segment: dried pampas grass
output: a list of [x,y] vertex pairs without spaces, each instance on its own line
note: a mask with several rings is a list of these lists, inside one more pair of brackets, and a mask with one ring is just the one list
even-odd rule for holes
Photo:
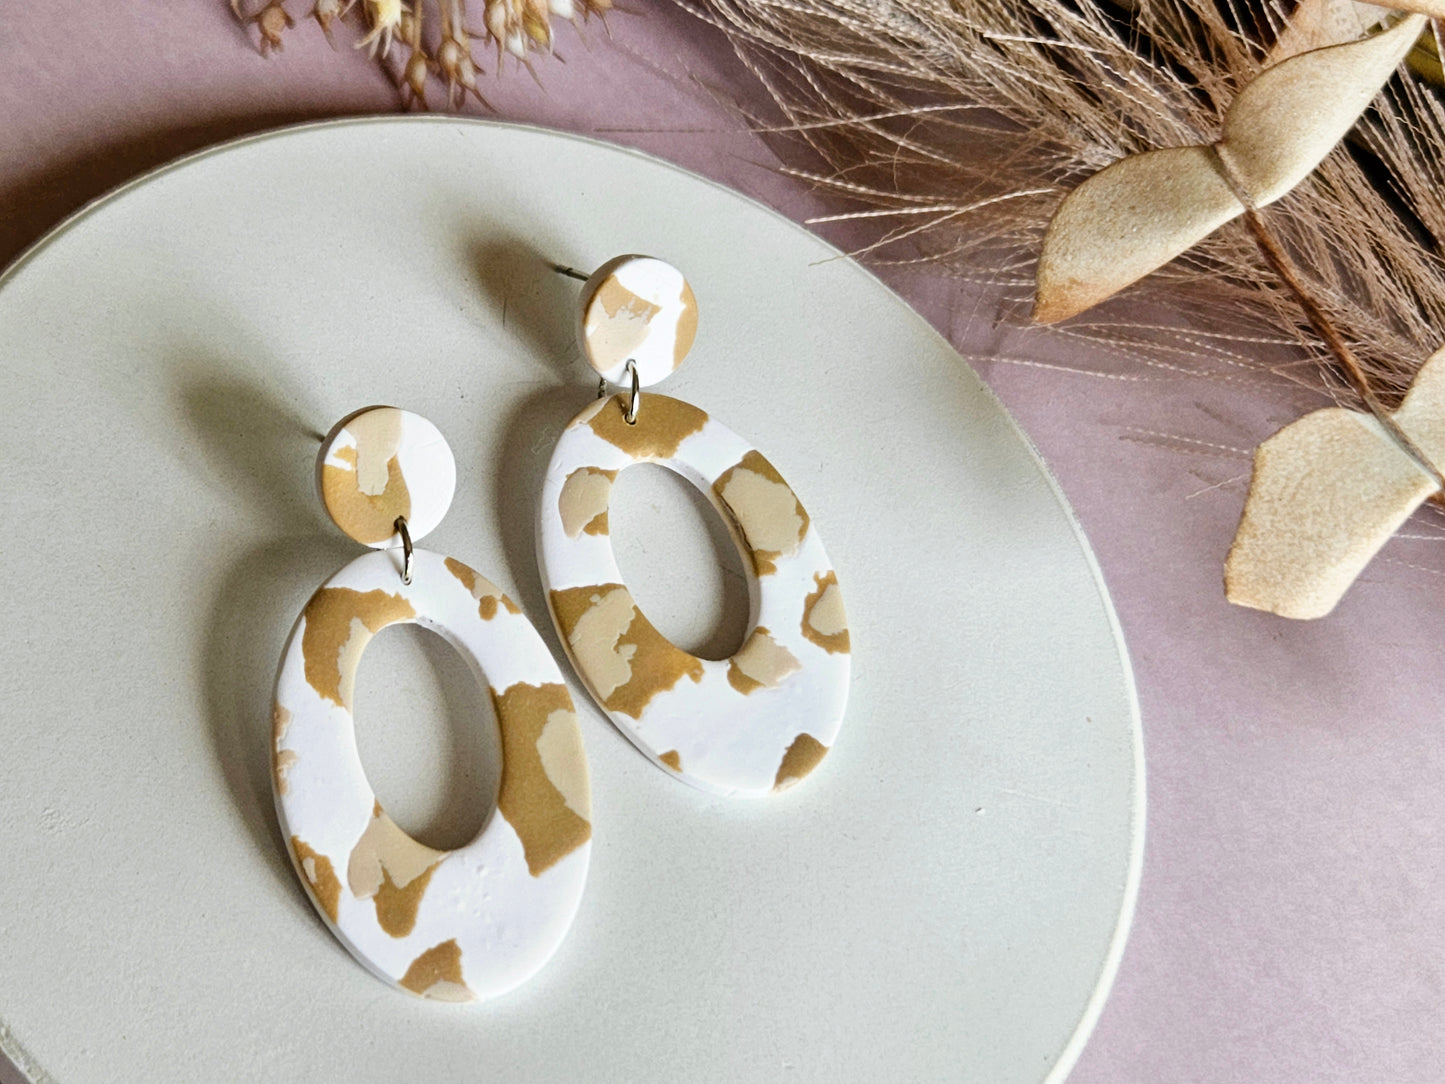
[[[790,171],[857,206],[837,218],[877,227],[859,254],[880,263],[927,262],[985,286],[1002,319],[1027,321],[1041,235],[1065,192],[1125,154],[1217,140],[1221,117],[1242,86],[1269,64],[1304,50],[1357,37],[1385,11],[1337,0],[1247,6],[1227,0],[1146,0],[1128,7],[1086,0],[674,0],[724,32],[782,110],[786,122],[764,127],[793,148]],[[1292,257],[1304,285],[1352,349],[1373,394],[1397,404],[1421,364],[1445,339],[1445,109],[1436,90],[1418,77],[1396,74],[1352,133],[1301,186],[1261,214],[1275,240]],[[1121,295],[1052,332],[1105,344],[1138,365],[1226,377],[1271,375],[1309,385],[1352,407],[1362,401],[1245,225],[1236,221]]]

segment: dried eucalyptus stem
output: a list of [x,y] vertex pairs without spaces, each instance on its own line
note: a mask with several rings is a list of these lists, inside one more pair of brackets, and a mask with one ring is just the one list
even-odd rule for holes
[[[1160,147],[1213,143],[1228,103],[1268,63],[1316,44],[1287,34],[1294,5],[1271,2],[1246,8],[1226,0],[1146,0],[1124,7],[1100,0],[874,0],[674,0],[725,33],[786,118],[766,128],[796,163],[791,171],[858,207],[842,216],[878,227],[861,254],[877,262],[926,262],[993,289],[999,315],[1023,321],[1043,229],[1066,190],[1120,157]],[[1271,233],[1297,269],[1292,282],[1275,275],[1245,221],[1227,226],[1151,277],[1054,333],[1112,345],[1154,367],[1210,373],[1271,372],[1325,391],[1346,405],[1365,406],[1365,391],[1389,404],[1402,397],[1420,363],[1445,340],[1445,110],[1434,88],[1397,75],[1353,133],[1306,181],[1270,209]],[[1320,337],[1296,289],[1316,299],[1357,367],[1354,380]],[[1287,346],[1304,347],[1310,363],[1279,359]]]

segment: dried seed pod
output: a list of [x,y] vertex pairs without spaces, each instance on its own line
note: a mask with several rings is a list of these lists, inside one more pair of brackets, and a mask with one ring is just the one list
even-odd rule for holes
[[[613,10],[614,6],[612,0],[580,0],[580,9],[584,21],[589,20],[594,13],[605,22],[605,16],[607,12]],[[551,8],[554,14],[567,18],[575,23],[575,7],[571,0],[552,0]],[[568,12],[564,14],[561,7],[567,8]]]
[[480,70],[472,54],[472,33],[464,27],[464,0],[440,0],[439,5],[442,23],[442,33],[436,56],[439,69],[447,83],[448,104],[450,108],[459,108],[470,91],[481,103],[490,108],[477,85],[477,75]]
[[478,68],[472,54],[470,36],[464,31],[460,31],[443,39],[438,49],[437,59],[440,70],[447,82],[448,104],[453,108],[459,108],[469,92],[480,102],[490,108],[489,104],[478,89],[477,80]]
[[366,0],[365,7],[371,26],[370,31],[356,44],[356,48],[368,47],[370,56],[374,58],[379,55],[384,58],[389,56],[394,36],[400,28],[402,16],[409,11],[400,0]]
[[334,49],[335,44],[332,32],[332,23],[339,19],[344,19],[357,0],[316,0],[311,14],[321,28],[328,41]]
[[551,48],[551,31],[546,0],[487,0],[484,19],[488,31],[498,44],[499,56],[502,51],[510,53],[519,59],[526,60],[529,45],[544,49]]
[[425,96],[425,89],[430,75],[437,70],[437,63],[428,56],[422,43],[421,26],[422,20],[420,4],[414,14],[404,14],[401,24],[401,38],[410,51],[402,70],[401,86],[403,107],[419,104],[424,110],[429,108]]
[[[271,0],[264,8],[242,21],[256,24],[259,34],[259,51],[264,57],[272,51],[281,51],[283,47],[282,35],[285,30],[294,26],[294,20],[285,9],[282,0]],[[233,9],[239,14],[239,0],[233,0]]]

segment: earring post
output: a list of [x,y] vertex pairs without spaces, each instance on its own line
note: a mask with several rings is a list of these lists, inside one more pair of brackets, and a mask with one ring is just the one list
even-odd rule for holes
[[590,276],[577,270],[569,266],[554,263],[550,265],[553,270],[558,273],[582,281],[586,281]]

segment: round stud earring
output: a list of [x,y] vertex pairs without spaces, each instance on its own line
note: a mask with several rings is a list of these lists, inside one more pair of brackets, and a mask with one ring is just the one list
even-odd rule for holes
[[[591,832],[588,769],[574,707],[555,662],[536,630],[499,588],[459,561],[412,546],[441,521],[454,495],[455,465],[450,449],[434,425],[414,413],[376,406],[348,416],[327,435],[317,460],[317,483],[326,509],[343,532],[373,549],[336,572],[309,600],[294,626],[279,668],[273,714],[273,785],[278,815],[298,876],[330,929],[363,965],[387,982],[426,999],[464,1001],[500,994],[522,983],[548,960],[565,936],[578,907],[588,869]],[[501,737],[502,767],[496,810],[472,842],[454,851],[437,851],[409,837],[384,812],[367,780],[355,741],[354,682],[365,647],[383,628],[408,621],[440,633],[468,663],[491,697]]]
[[[540,500],[538,550],[549,607],[569,657],[592,697],[626,736],[654,762],[682,780],[716,794],[757,797],[787,788],[810,773],[833,745],[844,715],[850,676],[850,637],[837,577],[811,519],[780,473],[750,444],[691,403],[641,391],[670,375],[690,351],[698,327],[694,291],[676,268],[652,257],[622,255],[588,276],[558,265],[558,272],[584,279],[577,328],[583,353],[600,378],[599,397],[567,425],[550,460]],[[671,643],[647,620],[623,582],[607,535],[611,487],[622,469],[643,462],[658,463],[678,473],[706,495],[728,525],[748,572],[750,604],[749,632],[737,653],[721,661],[699,659]],[[608,396],[608,383],[623,383],[627,390]]]

